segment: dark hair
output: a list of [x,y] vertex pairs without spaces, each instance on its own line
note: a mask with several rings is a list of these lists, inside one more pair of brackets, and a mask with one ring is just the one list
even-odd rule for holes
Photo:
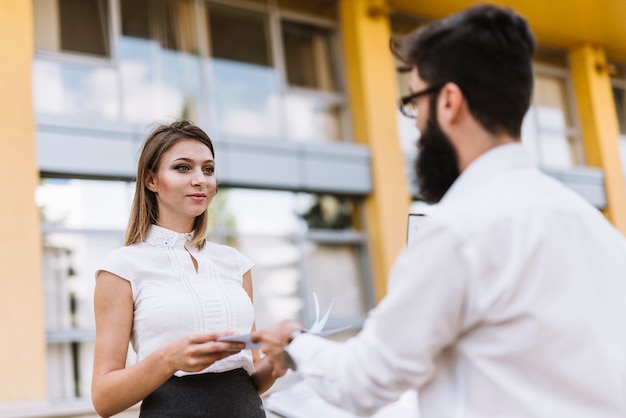
[[[158,216],[158,207],[156,195],[146,187],[146,180],[149,173],[157,173],[164,153],[168,151],[173,145],[182,140],[191,139],[199,141],[207,146],[215,159],[215,154],[212,142],[208,135],[200,128],[188,121],[184,120],[157,126],[149,135],[145,141],[138,163],[135,192],[125,242],[126,246],[144,241],[150,225],[156,223]],[[204,246],[207,227],[207,216],[206,211],[195,218],[193,235],[189,244],[200,248]]]
[[479,5],[464,10],[449,17],[429,24],[402,38],[391,40],[391,52],[405,64],[399,71],[409,71],[416,66],[420,77],[430,85],[453,82],[459,86],[465,96],[471,113],[485,129],[494,134],[506,133],[516,138],[520,137],[523,118],[529,107],[533,89],[532,58],[535,48],[534,38],[525,19],[511,9],[490,5]]

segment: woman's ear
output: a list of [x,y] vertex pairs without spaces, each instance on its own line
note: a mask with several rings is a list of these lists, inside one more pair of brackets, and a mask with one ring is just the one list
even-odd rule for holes
[[145,181],[145,187],[149,190],[156,193],[157,187],[156,177],[152,171],[148,171]]

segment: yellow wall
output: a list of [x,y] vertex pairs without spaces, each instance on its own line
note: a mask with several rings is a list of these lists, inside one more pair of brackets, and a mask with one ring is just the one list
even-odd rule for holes
[[387,277],[396,258],[406,241],[407,218],[410,205],[410,196],[404,170],[405,165],[398,139],[397,119],[393,104],[397,101],[398,92],[393,59],[389,49],[390,29],[388,20],[384,13],[385,1],[357,0],[341,0],[340,5],[340,16],[345,62],[348,75],[348,94],[351,106],[354,133],[356,141],[364,143],[370,147],[372,158],[373,194],[366,199],[366,219],[374,283],[374,290],[377,301],[385,294]]
[[0,6],[0,188],[2,195],[0,209],[0,327],[0,402],[5,402],[46,398],[45,331],[44,327],[39,216],[34,197],[38,179],[35,148],[35,131],[31,90],[31,70],[33,49],[32,0],[1,0]]

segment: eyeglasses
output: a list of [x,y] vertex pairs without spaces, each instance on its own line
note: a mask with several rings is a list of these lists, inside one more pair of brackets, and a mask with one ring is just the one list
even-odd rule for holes
[[446,83],[440,83],[422,90],[400,98],[398,102],[399,109],[403,115],[412,118],[417,118],[418,114],[418,109],[415,101],[418,97],[434,93],[439,91]]

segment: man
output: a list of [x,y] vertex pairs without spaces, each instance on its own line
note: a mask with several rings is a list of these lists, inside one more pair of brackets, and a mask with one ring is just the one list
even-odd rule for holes
[[626,240],[589,204],[561,184],[543,175],[532,163],[520,140],[521,124],[531,99],[534,41],[525,19],[508,9],[483,4],[427,26],[393,48],[411,72],[411,94],[401,100],[402,112],[414,118],[421,133],[415,169],[424,200],[440,203],[423,224],[416,241],[402,252],[390,275],[387,295],[369,316],[360,334],[342,344],[299,332],[302,325],[288,321],[252,335],[263,343],[262,349],[276,364],[275,373],[284,375],[288,363],[299,371],[323,397],[332,403],[360,414],[371,414],[410,388],[419,391],[420,417],[524,417],[611,418],[626,415]]

